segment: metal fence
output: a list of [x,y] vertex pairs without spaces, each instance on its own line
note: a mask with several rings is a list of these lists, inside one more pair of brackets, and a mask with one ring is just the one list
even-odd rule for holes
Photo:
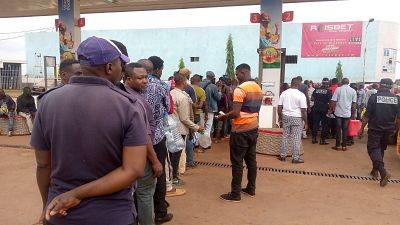
[[21,64],[19,63],[8,63],[4,62],[3,64],[3,68],[0,68],[0,88],[3,89],[21,89],[22,75],[21,68]]

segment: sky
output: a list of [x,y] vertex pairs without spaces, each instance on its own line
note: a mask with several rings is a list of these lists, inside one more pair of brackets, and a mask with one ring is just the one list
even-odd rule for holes
[[[250,13],[259,12],[260,7],[256,5],[254,6],[226,7],[214,8],[171,10],[148,11],[136,12],[112,13],[92,14],[80,15],[86,19],[86,25],[82,30],[134,29],[168,28],[179,27],[194,27],[215,26],[238,25],[246,25],[250,24]],[[398,0],[346,0],[342,1],[311,3],[300,3],[284,4],[283,11],[294,11],[294,19],[293,23],[314,22],[366,21],[370,18],[377,20],[390,21],[395,22],[400,24],[400,13],[398,13]],[[17,60],[25,60],[25,42],[22,31],[41,29],[48,31],[54,30],[54,20],[56,16],[41,17],[7,18],[6,19],[0,18],[0,59]]]

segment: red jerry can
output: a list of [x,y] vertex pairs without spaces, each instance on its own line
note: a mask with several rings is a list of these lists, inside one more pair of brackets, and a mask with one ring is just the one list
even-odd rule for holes
[[348,132],[348,136],[352,136],[351,137],[357,136],[360,129],[360,121],[358,120],[351,120],[349,121]]

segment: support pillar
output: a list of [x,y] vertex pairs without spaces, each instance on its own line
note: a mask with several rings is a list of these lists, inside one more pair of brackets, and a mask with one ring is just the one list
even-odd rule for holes
[[261,0],[260,5],[261,5],[260,20],[260,40],[259,53],[260,57],[259,74],[259,81],[262,85],[263,92],[268,96],[273,96],[272,102],[272,106],[268,105],[263,105],[260,114],[260,127],[265,128],[275,127],[276,123],[276,110],[279,100],[281,82],[281,51],[282,29],[282,16],[283,0]]
[[58,0],[58,6],[59,22],[58,26],[59,34],[60,58],[60,62],[65,59],[72,58],[78,57],[75,55],[78,47],[81,41],[81,29],[77,26],[77,22],[80,17],[80,0]]

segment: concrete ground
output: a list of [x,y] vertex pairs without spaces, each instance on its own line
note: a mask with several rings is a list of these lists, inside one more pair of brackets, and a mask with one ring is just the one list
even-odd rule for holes
[[[398,211],[400,204],[400,183],[391,183],[385,188],[379,187],[378,181],[370,181],[312,176],[264,171],[258,171],[256,197],[252,198],[243,195],[241,203],[235,203],[225,202],[219,199],[219,195],[228,191],[230,187],[231,172],[229,167],[200,166],[189,171],[181,177],[186,183],[184,187],[187,192],[184,196],[167,198],[171,205],[170,210],[174,215],[173,221],[167,224],[176,225],[237,225],[242,224],[259,225],[367,225],[400,224],[400,215]],[[41,206],[41,202],[35,179],[35,161],[33,151],[22,147],[28,146],[30,136],[16,137],[10,137],[0,136],[0,151],[0,224],[15,225],[26,225],[33,224],[39,216]],[[338,152],[330,149],[331,145],[326,146],[312,145],[309,140],[304,140],[305,155],[302,157],[306,163],[301,165],[294,165],[289,162],[280,162],[274,157],[257,154],[258,166],[314,172],[320,172],[361,176],[368,176],[371,166],[366,150],[365,140],[359,141],[346,152]],[[227,143],[215,144],[209,152],[202,154],[195,154],[195,160],[202,162],[208,162],[229,163],[229,147]],[[386,153],[385,160],[387,169],[391,171],[393,179],[400,179],[400,161],[395,152],[394,146],[390,146]],[[246,179],[244,175],[243,186]]]

